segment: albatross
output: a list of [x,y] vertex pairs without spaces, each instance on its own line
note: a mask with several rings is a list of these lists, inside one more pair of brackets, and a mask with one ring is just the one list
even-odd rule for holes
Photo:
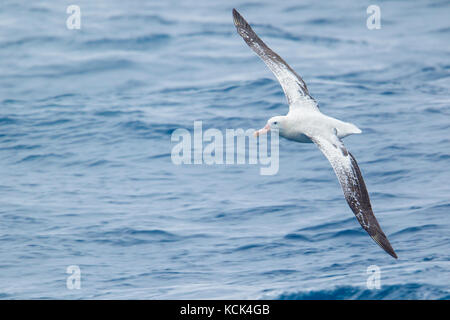
[[236,9],[233,9],[233,19],[238,33],[246,43],[263,61],[272,72],[280,83],[289,104],[289,110],[286,116],[275,116],[269,119],[263,128],[255,132],[255,136],[265,134],[271,130],[277,130],[279,135],[287,139],[302,143],[314,143],[321,150],[332,166],[341,186],[347,202],[362,227],[378,245],[397,260],[397,256],[388,239],[382,230],[373,212],[367,190],[359,167],[354,157],[343,144],[342,139],[352,134],[360,134],[361,130],[356,125],[333,118],[323,114],[319,109],[318,105],[314,98],[310,95],[305,82],[279,55],[272,50],[262,41]]

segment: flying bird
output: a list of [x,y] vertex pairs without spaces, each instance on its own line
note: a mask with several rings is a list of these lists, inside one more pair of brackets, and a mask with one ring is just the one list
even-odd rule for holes
[[263,61],[272,72],[280,83],[289,104],[289,112],[284,116],[275,116],[269,119],[263,128],[255,132],[256,136],[264,134],[271,130],[277,130],[282,137],[302,143],[315,143],[329,161],[334,170],[339,181],[348,204],[362,227],[379,246],[385,250],[388,254],[397,259],[397,256],[389,241],[380,226],[372,210],[368,192],[358,165],[354,157],[346,148],[341,139],[352,134],[358,134],[362,132],[358,127],[351,123],[341,121],[323,114],[319,109],[317,102],[312,98],[304,81],[282,58],[265,44],[252,29],[245,19],[239,14],[237,10],[233,8],[233,19],[238,33],[246,43]]

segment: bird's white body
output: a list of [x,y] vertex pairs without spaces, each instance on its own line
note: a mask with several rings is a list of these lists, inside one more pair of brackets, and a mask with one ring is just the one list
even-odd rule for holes
[[314,142],[308,137],[317,136],[318,134],[327,135],[335,135],[340,139],[352,134],[356,134],[361,133],[361,130],[353,124],[330,117],[324,114],[317,108],[296,108],[295,106],[290,108],[290,110],[286,116],[282,117],[281,124],[279,128],[279,134],[284,138],[302,143],[310,143]]

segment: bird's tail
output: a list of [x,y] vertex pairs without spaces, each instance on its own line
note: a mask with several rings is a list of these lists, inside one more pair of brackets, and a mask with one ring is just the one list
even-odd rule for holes
[[343,138],[349,135],[354,134],[359,134],[362,132],[356,125],[352,124],[353,123],[339,121],[336,127],[337,134],[339,138]]
[[348,130],[349,134],[360,134],[362,131],[355,125],[351,123],[346,123],[347,125]]

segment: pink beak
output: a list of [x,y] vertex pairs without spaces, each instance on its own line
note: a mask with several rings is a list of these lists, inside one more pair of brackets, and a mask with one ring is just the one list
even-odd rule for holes
[[265,124],[267,125],[263,128],[257,131],[255,131],[254,136],[257,137],[260,135],[267,133],[271,129],[269,124]]

